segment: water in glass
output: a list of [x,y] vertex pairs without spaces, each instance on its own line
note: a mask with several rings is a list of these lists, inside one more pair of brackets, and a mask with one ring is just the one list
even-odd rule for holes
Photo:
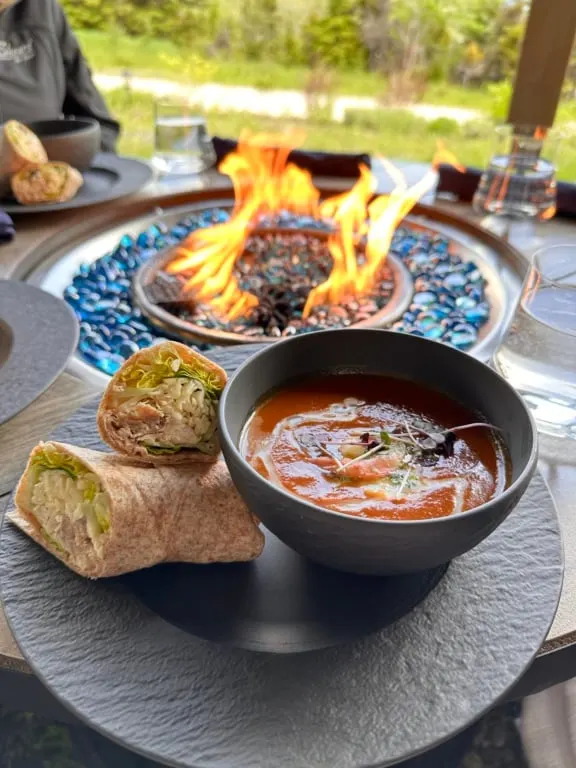
[[539,427],[543,432],[576,439],[576,244],[569,246],[553,246],[536,254],[525,283],[517,309],[500,348],[496,353],[494,363],[499,372],[521,393],[532,410]]
[[557,190],[555,167],[553,160],[558,151],[559,141],[557,136],[551,136],[546,129],[538,128],[521,133],[510,126],[498,126],[495,130],[495,148],[487,167],[482,176],[473,201],[475,209],[481,212],[514,218],[538,218],[547,219],[555,214]]
[[154,164],[158,171],[164,174],[183,174],[198,173],[205,170],[214,164],[215,156],[205,118],[201,115],[187,114],[182,110],[180,114],[167,113],[158,107],[155,122],[155,147]]
[[494,156],[483,174],[474,199],[475,207],[489,213],[520,217],[548,217],[550,211],[554,211],[556,202],[556,185],[554,165],[545,159],[528,159],[523,162],[509,156]]

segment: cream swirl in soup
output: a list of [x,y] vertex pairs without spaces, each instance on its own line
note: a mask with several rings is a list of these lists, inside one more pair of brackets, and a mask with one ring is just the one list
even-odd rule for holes
[[443,395],[411,382],[386,377],[361,375],[333,375],[302,380],[271,394],[255,410],[243,432],[241,450],[254,468],[270,481],[302,499],[334,511],[364,517],[404,520],[432,518],[457,514],[481,505],[503,491],[509,480],[507,453],[498,432],[482,418]]

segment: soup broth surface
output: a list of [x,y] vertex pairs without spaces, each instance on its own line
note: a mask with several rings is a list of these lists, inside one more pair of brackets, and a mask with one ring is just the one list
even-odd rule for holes
[[285,490],[307,501],[338,512],[364,517],[408,520],[440,517],[455,514],[479,506],[503,491],[510,479],[505,448],[496,431],[486,426],[466,427],[485,420],[443,395],[408,381],[381,376],[346,374],[309,378],[272,393],[257,407],[245,426],[241,440],[241,452],[259,473]]

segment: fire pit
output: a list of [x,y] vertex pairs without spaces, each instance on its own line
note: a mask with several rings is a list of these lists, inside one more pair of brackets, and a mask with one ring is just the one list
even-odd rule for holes
[[[444,341],[464,350],[472,349],[480,341],[493,311],[487,294],[488,280],[476,261],[463,259],[451,240],[429,229],[408,223],[395,233],[377,301],[369,297],[325,318],[321,306],[309,319],[305,329],[275,322],[274,311],[283,300],[284,284],[278,283],[278,292],[270,306],[259,304],[260,319],[248,328],[246,319],[232,321],[226,329],[215,317],[197,317],[191,322],[186,306],[170,301],[163,287],[160,303],[154,302],[147,292],[173,253],[173,241],[204,227],[206,220],[224,220],[227,214],[224,208],[217,206],[181,219],[170,229],[160,224],[154,224],[135,238],[125,235],[115,249],[79,269],[64,291],[64,298],[74,308],[81,323],[80,353],[85,360],[110,375],[136,350],[153,344],[158,337],[185,338],[205,350],[207,343],[227,344],[249,341],[277,341],[282,334],[316,330],[327,327],[351,326],[350,311],[354,311],[356,325],[392,325],[395,329]],[[295,222],[295,243],[299,244],[307,229],[298,229]],[[266,283],[266,290],[274,296],[275,284]]]
[[359,165],[359,179],[349,191],[323,199],[308,172],[287,160],[298,139],[293,136],[245,134],[219,167],[231,178],[235,193],[235,206],[227,216],[217,210],[214,225],[195,230],[180,244],[143,265],[136,276],[134,287],[135,299],[149,319],[164,332],[200,342],[239,343],[257,340],[271,342],[285,336],[322,329],[361,325],[385,325],[400,317],[410,303],[411,279],[400,260],[389,254],[393,234],[399,222],[434,184],[436,177],[432,169],[415,185],[410,188],[393,165],[387,168],[396,185],[391,194],[374,197],[376,182],[368,166]]
[[476,226],[433,207],[419,205],[415,201],[436,177],[428,173],[411,189],[396,175],[396,188],[389,196],[374,197],[372,175],[364,168],[356,186],[338,194],[315,186],[307,173],[278,159],[278,153],[268,157],[267,171],[283,169],[280,181],[258,184],[245,172],[247,165],[242,155],[227,156],[235,162],[242,160],[234,176],[234,193],[221,188],[216,192],[187,193],[188,204],[174,207],[182,198],[166,196],[154,215],[142,216],[146,203],[106,214],[111,225],[87,221],[37,257],[44,260],[30,280],[68,301],[81,323],[76,369],[85,377],[101,384],[132,354],[164,337],[183,339],[205,351],[212,345],[279,341],[285,336],[327,328],[358,326],[384,327],[439,340],[486,359],[517,295],[523,271],[522,259],[510,246]]
[[412,279],[408,270],[396,256],[390,254],[379,272],[372,291],[358,298],[352,297],[337,305],[319,304],[312,307],[308,316],[303,317],[310,289],[326,281],[330,274],[331,259],[327,244],[330,228],[313,230],[298,226],[296,220],[293,227],[259,228],[253,232],[237,265],[236,274],[241,288],[258,298],[258,304],[241,316],[229,319],[214,314],[209,305],[195,305],[182,296],[186,280],[181,274],[171,274],[165,270],[173,258],[173,248],[164,251],[141,266],[134,279],[133,292],[137,304],[153,325],[162,332],[195,342],[230,344],[276,341],[280,338],[316,330],[339,327],[383,327],[400,318],[411,303]]

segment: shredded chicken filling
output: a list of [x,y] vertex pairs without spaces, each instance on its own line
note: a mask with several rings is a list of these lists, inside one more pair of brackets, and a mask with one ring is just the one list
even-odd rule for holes
[[216,409],[214,401],[207,395],[201,382],[194,379],[182,377],[172,377],[165,379],[152,390],[129,397],[119,407],[116,420],[118,429],[128,440],[133,441],[146,448],[183,448],[196,449],[206,453],[216,453],[218,449],[216,437]]
[[104,492],[97,476],[88,471],[73,478],[67,471],[59,469],[46,469],[39,473],[31,489],[30,502],[31,511],[47,539],[56,547],[70,554],[81,554],[87,544],[91,544],[98,553],[101,549],[102,535],[108,530],[110,505],[108,494]]

